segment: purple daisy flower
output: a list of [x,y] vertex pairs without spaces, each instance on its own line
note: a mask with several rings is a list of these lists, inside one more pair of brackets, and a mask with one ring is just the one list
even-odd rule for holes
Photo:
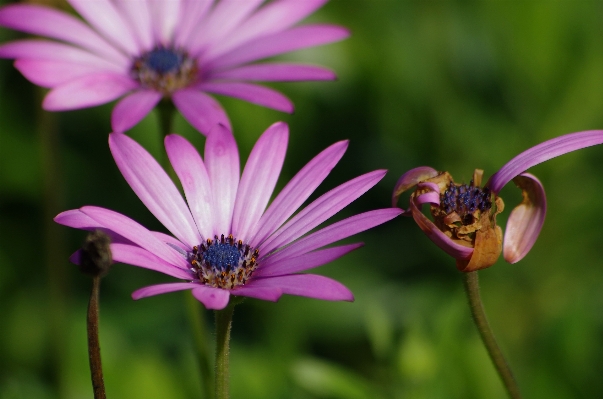
[[37,85],[51,89],[43,101],[43,108],[52,111],[70,110],[100,105],[122,97],[113,110],[111,121],[114,132],[123,132],[134,126],[163,99],[170,99],[185,118],[197,129],[205,134],[216,124],[230,125],[226,114],[218,102],[206,93],[226,95],[285,112],[293,112],[292,102],[278,91],[249,82],[273,81],[333,80],[336,76],[331,70],[316,66],[291,63],[254,63],[259,60],[296,50],[330,43],[346,38],[350,33],[342,27],[330,25],[294,25],[323,5],[328,0],[279,0],[263,5],[264,0],[176,0],[172,1],[68,0],[69,4],[83,17],[85,22],[64,12],[38,5],[10,5],[0,9],[0,25],[13,29],[56,40],[30,39],[14,41],[0,46],[0,57],[15,59],[15,67],[28,79]]
[[[457,269],[468,272],[485,268],[494,264],[502,252],[505,260],[510,263],[516,263],[528,253],[536,241],[544,222],[546,211],[546,198],[543,186],[535,176],[525,172],[528,168],[553,158],[583,148],[603,143],[603,130],[592,130],[564,135],[544,142],[521,153],[507,163],[481,187],[482,170],[476,170],[471,184],[456,184],[448,172],[439,172],[430,167],[419,167],[411,170],[402,175],[394,188],[393,199],[394,206],[403,192],[415,186],[415,191],[411,194],[409,207],[405,214],[411,215],[419,226],[431,240],[448,254],[457,260]],[[502,230],[496,224],[496,215],[503,211],[504,204],[498,193],[511,180],[522,190],[523,200],[510,214],[503,241]],[[430,204],[433,221],[426,217],[421,210],[423,204]]]
[[[107,209],[89,206],[61,213],[54,219],[57,223],[85,230],[102,229],[112,237],[111,251],[115,261],[155,270],[187,281],[156,285],[140,289],[133,293],[134,299],[175,291],[190,289],[195,297],[210,309],[222,309],[227,305],[230,295],[252,297],[276,302],[283,293],[327,300],[353,300],[353,294],[340,283],[322,276],[298,273],[332,261],[359,247],[360,243],[323,248],[335,242],[390,220],[403,212],[397,208],[375,210],[353,216],[307,234],[353,201],[377,183],[385,174],[384,170],[373,171],[345,183],[319,197],[295,215],[291,217],[327,176],[346,151],[348,141],[337,142],[323,151],[302,168],[267,207],[284,160],[288,139],[288,125],[279,121],[267,129],[253,148],[241,177],[239,177],[239,156],[235,141],[230,131],[219,124],[207,135],[204,160],[189,142],[177,134],[165,137],[165,147],[171,163],[182,185],[187,204],[172,181],[151,155],[136,142],[124,134],[112,133],[109,137],[110,147],[118,167],[129,184],[144,204],[175,237],[148,230],[128,217]],[[77,255],[71,259],[77,263]]]

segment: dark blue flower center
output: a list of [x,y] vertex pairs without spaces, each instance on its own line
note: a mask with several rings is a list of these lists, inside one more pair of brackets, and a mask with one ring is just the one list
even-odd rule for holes
[[145,60],[146,66],[160,74],[164,74],[169,72],[178,70],[182,64],[183,58],[182,54],[166,48],[158,48],[148,53]]
[[203,260],[213,268],[225,271],[228,266],[232,267],[237,266],[241,257],[238,248],[228,243],[219,243],[209,247],[206,252],[203,253]]
[[483,212],[491,208],[492,204],[491,199],[491,192],[488,187],[482,188],[473,186],[472,184],[468,185],[465,184],[457,185],[451,182],[449,186],[441,196],[440,205],[441,209],[447,214],[455,212],[460,216],[464,223],[469,224],[473,222],[472,214],[477,210]]
[[198,65],[196,59],[190,57],[186,51],[170,47],[158,47],[134,59],[130,73],[132,78],[138,81],[142,87],[155,90],[169,97],[173,93],[178,90],[189,86],[198,81],[200,77]]

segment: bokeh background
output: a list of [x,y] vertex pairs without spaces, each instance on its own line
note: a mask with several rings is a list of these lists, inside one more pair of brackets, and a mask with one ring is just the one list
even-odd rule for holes
[[[390,171],[377,186],[335,218],[390,205],[391,190],[400,174],[421,164],[450,171],[458,182],[469,182],[474,168],[483,168],[487,177],[521,151],[547,139],[566,133],[603,127],[603,4],[599,1],[463,1],[333,0],[308,20],[349,26],[353,36],[342,42],[281,57],[330,66],[339,74],[338,82],[277,84],[296,104],[296,114],[287,115],[231,99],[219,98],[230,115],[243,159],[263,130],[277,120],[288,121],[292,133],[279,188],[310,159],[336,140],[351,139],[347,154],[319,189],[319,194],[360,174],[383,167]],[[504,392],[471,321],[462,286],[454,261],[435,247],[409,218],[399,218],[353,239],[366,242],[366,246],[317,271],[350,286],[356,297],[355,303],[333,303],[288,296],[275,303],[248,300],[235,310],[231,362],[232,398],[505,398]],[[119,211],[154,229],[163,229],[126,185],[113,162],[107,144],[111,105],[51,115],[39,109],[43,92],[25,80],[7,60],[0,60],[0,398],[92,398],[87,356],[85,316],[91,282],[66,259],[82,243],[85,233],[52,224],[51,218],[60,211],[91,204]],[[482,296],[493,328],[527,398],[556,398],[603,397],[603,147],[593,147],[555,159],[530,170],[545,184],[549,203],[547,219],[539,240],[526,258],[514,266],[501,261],[480,273]],[[185,294],[180,292],[133,302],[131,292],[144,285],[171,280],[148,270],[117,264],[103,281],[101,293],[101,341],[108,398],[200,398],[203,391]],[[158,157],[162,154],[154,113],[128,133]],[[508,208],[498,219],[503,228],[510,209],[520,201],[520,193],[511,184],[501,192]],[[175,129],[202,150],[204,138],[178,116]],[[212,313],[201,311],[208,328],[204,342],[213,348]],[[1,43],[21,36],[1,29]],[[47,174],[53,161],[62,173]]]

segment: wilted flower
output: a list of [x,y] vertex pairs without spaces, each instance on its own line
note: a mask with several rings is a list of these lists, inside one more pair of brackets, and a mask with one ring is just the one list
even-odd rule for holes
[[249,82],[274,81],[333,80],[334,72],[321,67],[292,63],[254,63],[259,60],[296,50],[338,41],[348,36],[348,31],[342,27],[322,24],[293,26],[323,5],[328,0],[278,0],[262,5],[265,0],[182,0],[178,1],[68,0],[70,5],[83,17],[84,21],[64,12],[38,5],[15,4],[0,8],[0,25],[55,40],[31,39],[13,41],[0,46],[0,57],[16,59],[15,66],[26,78],[38,85],[51,89],[43,101],[43,109],[54,111],[77,109],[100,105],[125,96],[112,111],[112,129],[117,132],[122,132],[134,126],[163,99],[169,99],[192,125],[205,134],[217,123],[229,126],[229,120],[219,103],[206,93],[226,95],[285,112],[293,112],[291,100],[275,90]]
[[[401,194],[412,187],[416,187],[410,198],[410,205],[406,215],[411,215],[428,237],[447,253],[456,259],[458,269],[467,272],[486,268],[494,264],[502,251],[505,260],[510,263],[514,263],[522,259],[533,246],[543,225],[546,211],[546,199],[543,186],[537,178],[525,171],[533,166],[563,154],[587,147],[603,143],[603,131],[595,130],[569,134],[546,141],[521,153],[506,164],[481,187],[483,170],[476,170],[470,184],[456,184],[448,172],[439,172],[430,167],[418,167],[407,172],[400,177],[393,192],[393,203],[396,204]],[[496,223],[496,215],[503,211],[504,205],[502,200],[498,195],[501,189],[511,180],[522,190],[523,200],[510,214],[503,240],[502,230]],[[421,209],[423,204],[430,204],[433,222],[422,213]]]
[[180,290],[191,289],[194,296],[208,308],[221,309],[227,305],[230,295],[251,297],[275,301],[283,294],[299,295],[327,300],[353,300],[353,295],[346,287],[331,279],[317,275],[298,273],[332,261],[363,245],[359,243],[323,248],[335,242],[390,220],[401,213],[401,209],[391,208],[371,211],[350,217],[311,233],[307,234],[353,201],[381,180],[386,171],[377,170],[358,177],[327,192],[291,217],[327,176],[347,149],[347,141],[338,142],[327,148],[302,168],[267,207],[284,160],[288,139],[288,126],[280,121],[272,126],[259,138],[239,179],[239,156],[235,141],[229,130],[219,124],[207,136],[204,161],[191,144],[180,136],[170,135],[165,138],[166,151],[183,188],[188,207],[171,179],[147,151],[126,135],[113,133],[109,138],[110,147],[118,167],[129,184],[144,204],[175,237],[148,230],[128,217],[107,209],[89,206],[61,213],[54,220],[61,224],[86,230],[101,229],[111,235],[113,260],[158,271],[187,281],[156,285],[140,289],[133,293],[134,299]]

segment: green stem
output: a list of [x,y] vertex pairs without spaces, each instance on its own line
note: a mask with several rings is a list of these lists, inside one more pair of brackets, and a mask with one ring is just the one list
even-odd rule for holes
[[176,109],[173,103],[170,99],[162,99],[157,106],[157,108],[159,119],[159,126],[162,137],[164,137],[171,133],[172,133],[173,127],[174,117]]
[[229,347],[232,318],[235,304],[232,300],[224,309],[215,311],[216,344],[215,371],[215,399],[229,399]]
[[87,319],[88,345],[90,369],[94,395],[94,399],[105,399],[106,395],[105,391],[101,359],[99,335],[99,294],[101,277],[98,275],[93,277],[93,285],[89,303]]
[[210,348],[208,344],[209,340],[207,338],[208,334],[206,328],[206,322],[203,316],[204,309],[200,302],[193,297],[190,291],[185,291],[188,312],[188,316],[191,326],[194,338],[195,345],[198,355],[199,366],[201,377],[203,398],[211,398],[213,390],[210,360]]
[[521,395],[519,389],[512,372],[499,347],[487,319],[482,302],[479,289],[479,283],[477,271],[464,273],[464,283],[472,316],[489,355],[510,397],[514,399],[520,399]]

